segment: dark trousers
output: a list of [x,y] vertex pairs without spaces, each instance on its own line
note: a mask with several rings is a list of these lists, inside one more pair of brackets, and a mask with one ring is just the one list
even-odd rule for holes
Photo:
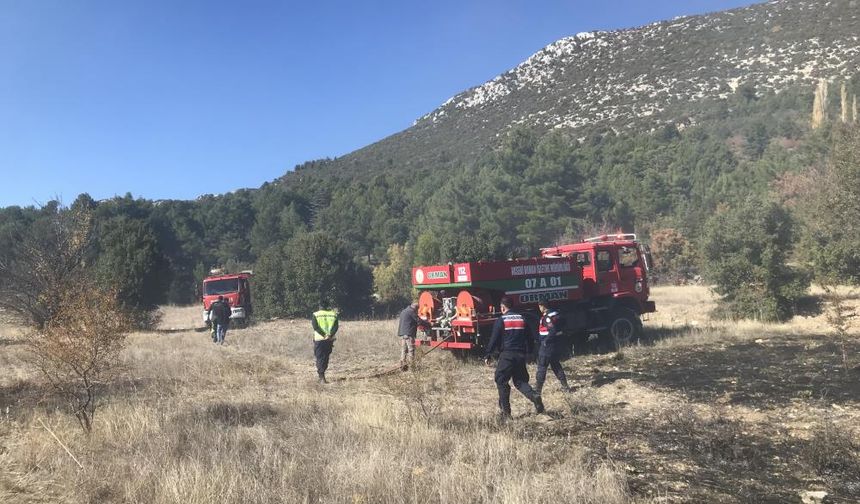
[[222,344],[223,344],[229,324],[229,322],[218,322],[215,324],[216,334],[216,342]]
[[510,402],[510,396],[511,388],[508,382],[512,380],[515,387],[533,403],[538,395],[528,383],[529,375],[526,366],[526,357],[524,353],[516,352],[502,352],[499,357],[496,368],[495,375],[495,382],[497,386],[499,397],[499,407],[502,413],[510,415],[511,411]]
[[323,340],[319,341],[314,341],[314,353],[318,375],[323,376],[327,369],[329,362],[329,357],[333,349],[334,340]]
[[568,385],[565,373],[559,358],[551,353],[539,353],[537,361],[536,382],[535,388],[539,394],[542,390],[545,381],[548,367],[550,367],[564,389],[568,388]]

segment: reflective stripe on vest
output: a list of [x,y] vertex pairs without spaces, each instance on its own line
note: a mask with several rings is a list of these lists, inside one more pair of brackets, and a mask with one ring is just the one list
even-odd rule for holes
[[314,339],[318,341],[328,339],[332,329],[338,317],[334,311],[324,310],[319,310],[321,311],[314,312],[313,315],[318,325],[323,332],[323,334],[314,333]]
[[505,331],[510,330],[525,329],[526,325],[524,320],[522,316],[518,314],[514,315],[503,315],[503,322]]

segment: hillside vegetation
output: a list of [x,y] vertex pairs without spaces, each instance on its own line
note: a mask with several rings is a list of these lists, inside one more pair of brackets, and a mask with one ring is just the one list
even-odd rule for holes
[[[832,105],[831,122],[818,130],[810,130],[811,89],[773,95],[733,96],[730,115],[683,131],[668,126],[656,134],[620,135],[596,132],[583,142],[557,131],[541,136],[530,130],[514,129],[495,152],[473,163],[438,167],[419,176],[404,175],[395,170],[366,181],[324,176],[325,166],[312,174],[222,196],[206,196],[194,201],[149,201],[128,196],[97,202],[83,194],[70,207],[91,210],[95,243],[90,252],[91,262],[103,280],[118,282],[138,306],[149,307],[163,302],[186,303],[195,300],[195,285],[211,266],[222,265],[233,270],[255,266],[261,274],[261,303],[273,307],[267,314],[284,314],[276,308],[285,302],[274,298],[295,275],[283,275],[309,243],[302,235],[315,230],[336,241],[340,266],[366,279],[353,298],[367,299],[371,266],[386,259],[390,244],[408,244],[408,264],[528,256],[542,246],[581,238],[585,234],[620,229],[637,232],[645,238],[670,228],[694,246],[688,260],[696,273],[696,253],[706,221],[717,211],[753,198],[788,204],[795,217],[816,231],[815,243],[839,238],[822,236],[823,230],[839,231],[834,227],[819,227],[817,221],[828,216],[814,210],[801,184],[831,162],[830,149],[841,141],[849,154],[856,145],[837,123],[838,105]],[[42,208],[11,207],[0,210],[0,253],[9,261],[22,237],[41,229],[33,224],[51,218],[63,209],[53,202]],[[369,313],[369,306],[358,304],[353,311]]]
[[[675,244],[662,251],[684,250],[683,257],[662,257],[662,265],[678,265],[654,278],[682,282],[709,271],[700,267],[704,230],[713,215],[755,199],[785,206],[805,253],[784,252],[787,259],[823,278],[831,274],[853,281],[859,260],[848,235],[831,222],[824,226],[830,202],[813,198],[820,175],[854,154],[860,79],[856,73],[860,49],[857,35],[858,11],[853,0],[816,1],[784,0],[726,12],[674,20],[617,32],[584,34],[554,43],[512,71],[456,97],[406,131],[339,159],[312,161],[259,188],[185,201],[151,201],[128,195],[100,201],[81,194],[68,208],[91,212],[93,241],[85,260],[102,283],[119,289],[127,304],[145,311],[161,303],[189,303],[198,299],[196,289],[210,267],[255,268],[260,316],[302,314],[321,297],[319,292],[304,292],[319,277],[327,278],[325,299],[353,314],[371,314],[405,302],[406,292],[373,304],[371,269],[391,262],[390,250],[400,251],[401,272],[392,276],[408,283],[405,271],[413,264],[535,255],[537,248],[605,231],[636,231],[645,241],[672,236]],[[50,202],[42,207],[0,208],[0,264],[14,264],[22,242],[64,211],[62,203]],[[331,256],[296,268],[309,250],[332,250]],[[844,170],[828,180],[838,185],[852,175]],[[0,276],[0,288],[13,293],[16,287]],[[841,201],[849,201],[858,194],[851,186]]]

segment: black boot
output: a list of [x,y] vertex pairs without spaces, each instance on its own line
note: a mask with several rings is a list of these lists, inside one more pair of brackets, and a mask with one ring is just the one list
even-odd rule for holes
[[320,384],[326,384],[328,383],[325,377],[324,373],[320,373],[322,374],[319,374],[318,380]]
[[510,386],[505,383],[501,384],[501,385],[497,383],[497,387],[499,392],[498,407],[499,405],[500,416],[504,416],[511,417],[510,394]]
[[535,407],[536,411],[537,414],[541,414],[545,412],[545,409],[542,400],[541,396],[538,394],[536,394],[533,399],[533,403]]

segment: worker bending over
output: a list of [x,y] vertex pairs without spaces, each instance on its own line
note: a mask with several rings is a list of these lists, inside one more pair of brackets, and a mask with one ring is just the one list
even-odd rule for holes
[[513,301],[508,297],[503,297],[500,303],[501,316],[494,325],[491,337],[484,359],[486,364],[490,365],[492,353],[498,346],[501,350],[496,367],[494,380],[497,386],[499,397],[500,419],[506,420],[511,418],[510,394],[511,388],[508,382],[512,379],[515,387],[534,404],[537,413],[544,413],[544,407],[540,394],[533,389],[528,383],[529,377],[526,365],[526,356],[534,339],[534,332],[528,325],[522,315],[512,310]]

